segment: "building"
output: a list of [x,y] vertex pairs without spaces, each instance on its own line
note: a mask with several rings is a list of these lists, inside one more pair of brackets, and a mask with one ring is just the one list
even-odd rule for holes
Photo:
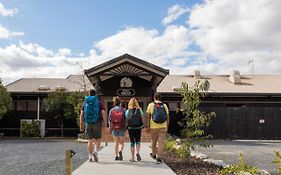
[[[43,112],[41,105],[42,98],[46,97],[49,92],[57,88],[64,88],[68,91],[77,91],[87,89],[94,87],[101,95],[107,111],[112,107],[112,97],[117,95],[121,96],[125,107],[131,97],[135,97],[139,100],[141,107],[145,110],[152,97],[155,92],[161,93],[164,101],[169,106],[171,113],[171,117],[175,117],[176,108],[183,108],[181,101],[181,96],[174,90],[180,87],[182,82],[186,82],[191,86],[197,81],[207,79],[210,84],[208,95],[203,100],[201,107],[203,111],[216,113],[216,117],[208,130],[216,138],[266,139],[281,139],[281,134],[280,130],[281,122],[281,76],[275,75],[240,75],[239,71],[235,71],[230,75],[201,75],[199,71],[195,71],[193,75],[169,75],[169,71],[128,54],[125,54],[116,58],[87,70],[85,70],[86,79],[81,76],[76,76],[72,75],[64,79],[45,78],[21,79],[6,86],[13,98],[12,117],[2,118],[0,126],[0,131],[7,135],[19,134],[19,125],[20,119],[29,118],[34,118],[46,119],[46,129],[50,135],[54,134],[59,129],[49,117],[47,113]],[[70,122],[67,126],[65,131],[69,131],[70,135],[78,131],[76,125]]]

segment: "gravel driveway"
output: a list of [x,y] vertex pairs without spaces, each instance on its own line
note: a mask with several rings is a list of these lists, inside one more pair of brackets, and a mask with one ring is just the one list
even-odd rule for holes
[[236,140],[230,141],[218,140],[214,140],[210,142],[213,144],[213,148],[205,149],[204,148],[196,149],[200,152],[206,154],[213,159],[222,160],[228,164],[237,164],[239,161],[239,155],[241,152],[244,156],[246,163],[256,167],[261,168],[266,170],[272,174],[277,174],[277,164],[272,164],[272,160],[276,158],[275,157],[274,151],[279,151],[281,154],[281,141],[274,141],[252,140]]
[[51,175],[64,175],[65,155],[65,150],[69,149],[75,150],[76,154],[73,158],[73,169],[77,168],[87,160],[87,152],[85,143],[79,143],[74,140],[45,139],[32,139],[28,140],[22,139],[0,139],[0,174],[11,175]]

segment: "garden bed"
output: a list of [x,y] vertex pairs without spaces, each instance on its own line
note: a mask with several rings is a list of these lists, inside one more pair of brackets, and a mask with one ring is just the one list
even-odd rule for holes
[[219,175],[219,167],[218,167],[215,165],[204,162],[200,159],[195,158],[191,157],[188,159],[183,160],[176,154],[168,152],[165,152],[163,157],[165,157],[164,162],[178,175]]

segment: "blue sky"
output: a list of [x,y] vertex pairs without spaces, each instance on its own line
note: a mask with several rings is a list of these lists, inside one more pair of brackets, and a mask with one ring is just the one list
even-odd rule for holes
[[[7,8],[12,8],[16,7],[20,12],[11,19],[2,17],[1,21],[2,25],[15,30],[16,31],[24,31],[25,34],[24,39],[25,42],[34,42],[50,49],[68,48],[76,52],[83,52],[85,53],[90,50],[95,41],[98,41],[108,36],[113,35],[118,31],[127,26],[143,26],[146,28],[155,28],[160,31],[164,31],[164,27],[161,23],[161,20],[166,16],[166,12],[168,8],[176,4],[180,4],[187,7],[201,1],[189,0],[167,0],[155,0],[151,1],[145,0],[140,1],[124,0],[117,1],[111,0],[102,1],[92,0],[60,0],[51,2],[47,0],[43,1],[29,0],[19,0],[15,1],[4,1]],[[0,46],[14,42],[19,38],[6,41]],[[183,24],[187,18],[182,17],[176,21]]]
[[280,33],[281,21],[276,19],[281,19],[281,1],[271,0],[158,0],[149,1],[147,0],[137,1],[121,0],[117,1],[109,0],[104,1],[90,0],[58,0],[54,1],[46,0],[0,0],[0,77],[6,84],[23,77],[65,77],[71,74],[81,73],[81,68],[86,69],[114,58],[123,54],[128,53],[162,67],[170,69],[171,74],[192,74],[196,68],[204,74],[228,74],[234,70],[238,70],[243,74],[249,74],[251,69],[248,60],[254,60],[255,74],[281,74],[281,48]]

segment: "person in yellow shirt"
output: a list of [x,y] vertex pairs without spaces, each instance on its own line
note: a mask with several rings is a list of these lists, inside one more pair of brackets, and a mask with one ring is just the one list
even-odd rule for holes
[[[162,157],[164,149],[164,143],[169,123],[169,111],[167,105],[161,102],[161,95],[157,92],[154,96],[154,102],[152,102],[148,105],[147,110],[147,119],[146,124],[147,132],[149,132],[151,136],[151,145],[152,153],[150,153],[150,156],[154,159],[156,159],[156,163],[159,164],[163,162]],[[158,148],[156,148],[157,144],[158,142]]]

